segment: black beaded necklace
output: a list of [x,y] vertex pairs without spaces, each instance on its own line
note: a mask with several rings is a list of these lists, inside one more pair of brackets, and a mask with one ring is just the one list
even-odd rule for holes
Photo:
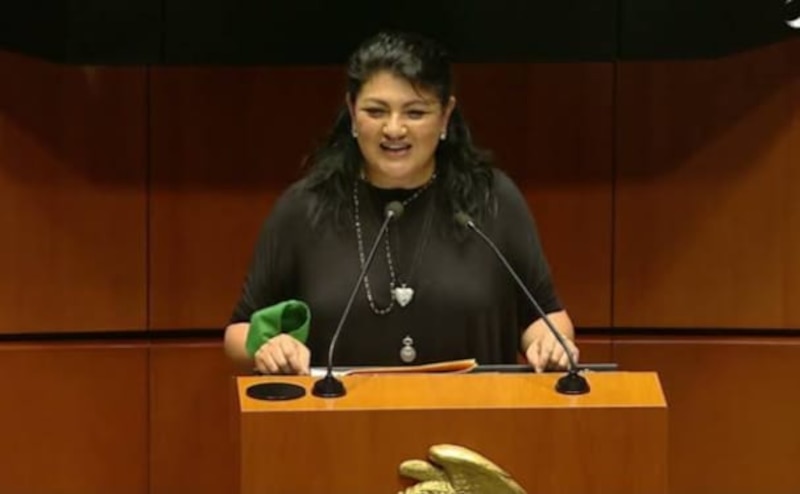
[[[364,282],[367,301],[372,311],[378,315],[385,315],[391,312],[396,302],[402,307],[406,307],[413,299],[414,291],[408,284],[418,263],[428,235],[434,206],[432,204],[426,212],[425,222],[423,226],[422,236],[417,244],[417,249],[405,282],[398,283],[398,279],[391,251],[390,233],[387,229],[385,237],[385,248],[390,280],[390,303],[385,307],[378,307],[375,302],[368,275],[364,277]],[[354,218],[359,258],[362,267],[365,262],[365,256],[360,211],[360,204],[358,196],[358,179],[353,188]],[[429,188],[436,178],[436,171],[428,181],[410,196],[401,202],[404,207],[408,205],[419,197],[423,192]]]

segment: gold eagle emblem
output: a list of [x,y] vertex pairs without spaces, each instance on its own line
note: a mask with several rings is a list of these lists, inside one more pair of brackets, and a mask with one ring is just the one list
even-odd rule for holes
[[525,490],[506,472],[486,458],[471,450],[457,445],[442,444],[432,446],[429,451],[430,461],[415,459],[405,461],[400,464],[399,471],[402,476],[418,481],[418,483],[400,492],[399,494],[526,494]]

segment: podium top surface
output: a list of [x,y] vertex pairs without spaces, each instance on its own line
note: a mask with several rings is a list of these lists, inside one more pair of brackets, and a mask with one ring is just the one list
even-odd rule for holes
[[[240,411],[244,413],[270,411],[339,411],[455,408],[459,409],[514,408],[666,408],[666,402],[657,374],[653,372],[603,372],[586,374],[591,390],[588,394],[573,396],[558,394],[554,388],[561,373],[529,374],[384,374],[346,376],[342,378],[348,394],[339,398],[326,399],[313,396],[310,391],[317,378],[306,376],[250,376],[236,377]],[[283,401],[266,401],[249,398],[246,388],[262,382],[284,382],[298,384],[306,389],[306,395],[299,399]]]

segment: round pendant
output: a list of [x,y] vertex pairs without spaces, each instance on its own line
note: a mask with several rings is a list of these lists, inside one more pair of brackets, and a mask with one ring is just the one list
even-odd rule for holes
[[400,351],[400,356],[401,360],[405,363],[409,363],[413,362],[416,358],[417,354],[415,349],[413,346],[413,339],[409,336],[407,336],[402,340],[403,346]]

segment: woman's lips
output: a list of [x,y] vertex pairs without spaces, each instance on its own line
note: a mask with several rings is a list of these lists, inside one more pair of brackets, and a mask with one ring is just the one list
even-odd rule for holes
[[410,153],[411,145],[407,143],[381,143],[380,147],[384,154],[386,154],[392,157],[402,157]]

